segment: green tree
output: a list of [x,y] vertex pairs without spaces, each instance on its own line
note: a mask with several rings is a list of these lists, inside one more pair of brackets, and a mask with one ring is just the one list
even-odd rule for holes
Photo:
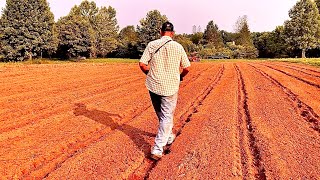
[[237,35],[236,42],[237,45],[248,46],[253,46],[253,42],[251,38],[251,34],[249,28],[247,17],[246,14],[245,16],[239,17],[239,18],[236,23],[236,31]]
[[282,57],[286,57],[288,56],[287,53],[288,45],[286,42],[286,38],[284,34],[284,27],[282,26],[277,26],[275,30],[271,32],[271,34],[270,41],[271,41],[269,46],[270,50],[274,55],[274,57],[278,58]]
[[284,27],[282,26],[278,26],[274,31],[270,32],[260,32],[252,33],[252,38],[255,46],[259,51],[259,57],[262,58],[277,58],[288,57],[288,45],[286,42],[286,38],[284,34]]
[[2,46],[2,51],[4,55],[5,60],[10,61],[23,60],[27,58],[32,59],[30,58],[42,56],[43,54],[48,55],[52,54],[56,49],[57,45],[57,41],[55,29],[54,16],[50,9],[47,0],[6,0],[6,6],[3,11],[0,24],[0,31],[2,35],[0,39]]
[[121,44],[125,45],[129,44],[133,44],[133,45],[137,44],[138,40],[138,34],[135,29],[134,26],[128,26],[124,27],[120,32],[119,35],[119,39],[121,43]]
[[148,43],[159,38],[160,38],[160,29],[163,23],[167,21],[168,20],[166,16],[161,14],[158,10],[148,11],[146,18],[140,20],[140,27],[138,24],[137,29],[137,30],[139,37],[139,50],[142,52],[146,47]]
[[[85,0],[78,6],[77,5],[72,8],[68,16],[60,19],[58,23],[59,27],[59,35],[60,43],[59,50],[64,58],[68,58],[81,56],[92,57],[106,57],[108,54],[116,49],[118,44],[118,32],[119,28],[117,24],[116,13],[115,9],[111,7],[104,7],[98,8],[94,1],[90,2]],[[69,30],[65,28],[71,28]],[[80,21],[78,22],[73,22],[75,21]],[[80,22],[84,24],[79,24]]]
[[193,34],[190,36],[190,40],[194,43],[193,44],[197,45],[201,43],[202,43],[204,34],[203,32],[198,32]]
[[113,51],[117,48],[118,44],[118,39],[117,39],[119,27],[117,24],[116,14],[116,10],[113,8],[109,6],[108,8],[104,7],[101,8],[98,13],[95,19],[96,19],[96,24],[92,26],[95,31],[96,37],[97,51],[97,55],[101,57],[106,57],[108,53],[112,52]]
[[237,34],[236,33],[228,32],[224,30],[222,30],[220,31],[223,41],[223,43],[226,44],[231,42],[235,42],[237,37]]
[[192,53],[194,50],[193,42],[185,35],[175,35],[174,40],[181,44],[184,48],[187,53]]
[[88,20],[80,16],[71,14],[67,16],[59,19],[57,23],[58,34],[59,42],[59,46],[58,51],[62,59],[63,58],[73,58],[81,56],[90,57],[92,53],[92,49],[94,41],[93,30]]
[[220,48],[224,46],[222,37],[218,27],[213,21],[210,21],[207,26],[204,33],[204,39],[206,44],[211,44],[216,48]]
[[252,37],[254,45],[259,51],[259,58],[274,58],[275,55],[274,54],[270,48],[271,45],[272,47],[272,42],[271,37],[272,39],[272,33],[270,32],[254,32],[256,33],[252,33]]
[[89,2],[88,0],[83,0],[79,6],[77,6],[77,5],[73,7],[70,13],[70,15],[74,15],[83,17],[84,18],[93,26],[96,24],[97,24],[96,19],[96,17],[99,11],[99,9],[94,1]]
[[92,47],[90,47],[90,57],[96,57],[97,55],[97,47],[98,43],[97,34],[97,27],[96,27],[98,23],[96,18],[99,11],[99,9],[94,1],[91,1],[85,0],[81,2],[80,5],[75,5],[71,10],[69,14],[70,17],[80,17],[88,22],[90,27],[93,31],[90,32],[92,33],[91,35],[93,39]]
[[234,57],[239,58],[256,58],[258,55],[259,54],[253,43],[253,42],[249,28],[247,17],[248,16],[243,16],[238,19],[235,26],[236,26],[235,43],[237,46],[232,45],[228,47],[231,48],[235,53]]
[[316,4],[319,11],[320,13],[320,0],[314,0],[314,1]]
[[138,34],[135,29],[134,26],[126,26],[120,31],[119,36],[119,40],[120,42],[118,47],[116,51],[116,57],[120,57],[123,58],[127,57],[132,58],[137,58],[139,57],[139,53],[137,49],[138,38]]
[[88,21],[90,25],[93,30],[91,35],[94,37],[91,49],[91,57],[95,57],[97,56],[102,57],[106,57],[108,53],[112,52],[117,48],[118,42],[117,35],[119,28],[117,24],[116,14],[116,10],[111,7],[104,7],[98,8],[95,2],[93,1],[84,0],[79,6],[76,6],[71,10],[70,15],[79,16],[83,18]]
[[289,12],[289,16],[291,19],[285,22],[285,33],[287,37],[286,40],[291,46],[291,48],[297,48],[301,50],[302,58],[306,58],[306,51],[313,48],[317,47],[319,43],[320,33],[320,18],[319,11],[315,2],[311,0],[299,0],[296,4]]
[[[4,57],[3,56],[3,48],[2,47],[3,45],[0,40],[0,62],[1,60],[2,62]],[[0,39],[4,36],[3,35],[1,31],[0,32]],[[0,23],[1,21],[1,15],[0,17]]]

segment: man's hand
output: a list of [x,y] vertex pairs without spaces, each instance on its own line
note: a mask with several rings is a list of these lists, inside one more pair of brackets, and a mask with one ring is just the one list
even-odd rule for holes
[[180,81],[183,81],[183,79],[189,72],[189,68],[187,67],[186,69],[185,67],[180,75]]
[[147,65],[143,63],[139,62],[139,66],[142,72],[147,75],[149,71],[149,69],[148,65]]

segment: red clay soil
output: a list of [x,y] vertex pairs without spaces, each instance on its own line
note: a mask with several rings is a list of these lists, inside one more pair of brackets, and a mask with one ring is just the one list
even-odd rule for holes
[[265,63],[227,62],[225,63],[193,63],[190,74],[182,81],[175,117],[174,132],[178,135],[172,146],[166,148],[165,156],[158,162],[149,159],[150,151],[157,129],[158,123],[146,89],[144,85],[145,77],[140,71],[136,64],[88,64],[74,63],[59,65],[11,65],[0,68],[0,118],[0,177],[4,179],[24,178],[72,179],[253,179],[320,179],[320,95],[320,69],[307,66],[285,63]]

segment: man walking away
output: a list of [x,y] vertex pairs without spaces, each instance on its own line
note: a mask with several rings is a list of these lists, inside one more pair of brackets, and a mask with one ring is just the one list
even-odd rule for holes
[[[163,156],[163,147],[172,144],[176,136],[172,133],[174,112],[176,107],[180,82],[188,74],[190,63],[182,45],[172,40],[174,33],[174,28],[173,23],[167,22],[162,25],[161,32],[161,38],[157,40],[150,42],[147,46],[139,63],[141,70],[147,75],[146,82],[146,86],[149,92],[154,109],[159,120],[159,124],[158,133],[155,139],[155,143],[151,151],[151,159],[158,160]],[[183,69],[180,75],[180,66]]]

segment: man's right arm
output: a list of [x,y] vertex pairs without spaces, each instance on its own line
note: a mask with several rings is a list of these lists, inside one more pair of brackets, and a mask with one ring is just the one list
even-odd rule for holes
[[149,66],[148,66],[145,64],[141,62],[139,62],[140,69],[143,70],[141,71],[147,75],[149,71]]

